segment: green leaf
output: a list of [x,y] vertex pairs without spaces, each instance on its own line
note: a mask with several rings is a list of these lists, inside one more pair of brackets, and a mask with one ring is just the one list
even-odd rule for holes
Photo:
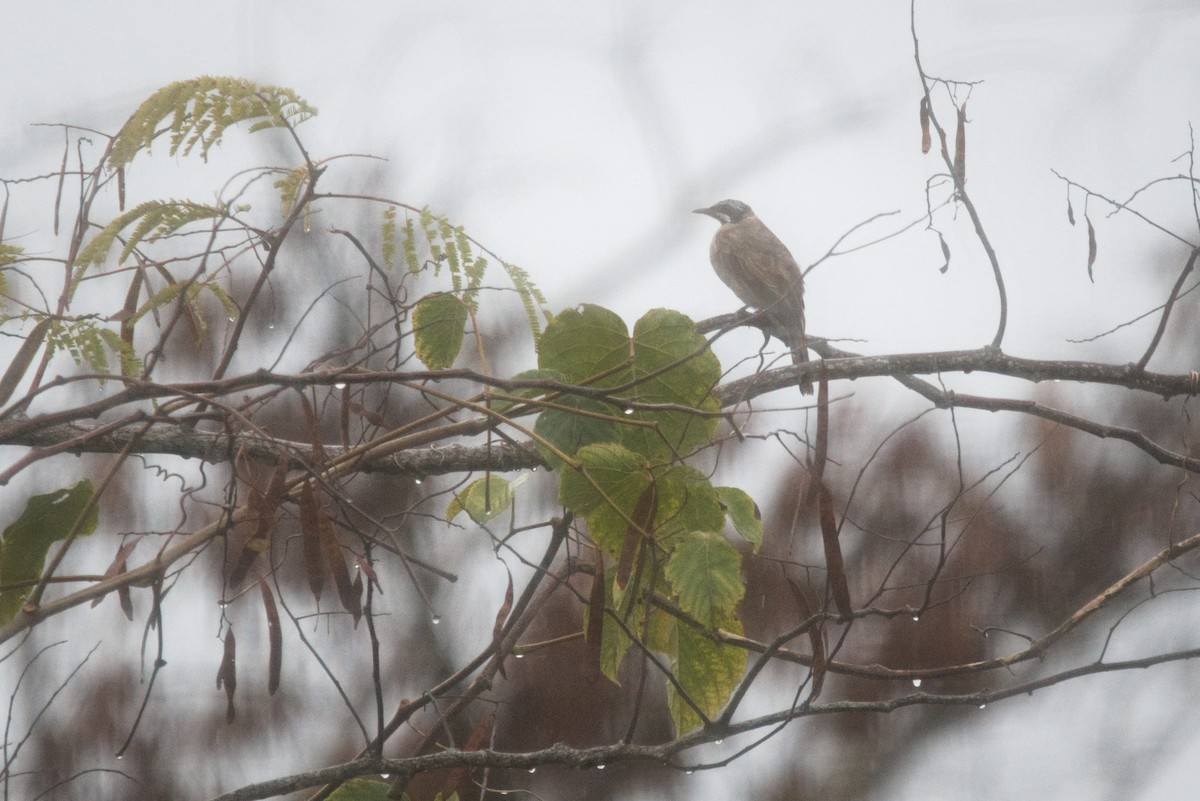
[[[743,649],[715,642],[685,623],[675,621],[678,651],[672,660],[673,673],[685,692],[703,711],[711,721],[726,704],[745,672],[746,653]],[[703,722],[678,693],[673,685],[668,684],[668,703],[677,736],[699,727]],[[721,621],[721,628],[737,634],[741,633],[741,626],[734,617]]]
[[563,506],[586,519],[590,538],[614,558],[619,558],[627,525],[626,519],[651,479],[645,468],[645,460],[640,456],[612,442],[585,446],[576,455],[581,469],[565,469],[560,480],[559,499]]
[[[600,306],[585,304],[575,309],[569,309],[556,316],[543,332],[539,341],[539,368],[558,371],[567,383],[580,384],[597,375],[620,367],[631,355],[628,331],[624,323],[618,315]],[[613,386],[623,382],[628,378],[620,370],[588,386]]]
[[716,487],[721,503],[738,533],[753,546],[753,552],[757,553],[762,544],[763,528],[761,513],[755,501],[744,491],[735,487]]
[[694,531],[721,532],[724,527],[725,516],[717,493],[704,475],[694,468],[677,464],[654,470],[654,476],[659,485],[659,512],[656,526],[660,539],[669,541],[678,536]]
[[461,512],[465,511],[476,523],[484,523],[502,513],[512,506],[514,490],[528,479],[528,474],[524,474],[510,482],[502,477],[494,475],[478,479],[457,495],[448,505],[445,514],[446,520],[451,521]]
[[678,539],[666,565],[666,575],[675,591],[681,608],[706,626],[714,626],[719,621],[731,618],[737,603],[743,598],[745,589],[741,579],[741,556],[720,534],[709,532],[691,532]]
[[[548,325],[539,342],[539,366],[559,373],[564,381],[599,388],[623,386],[616,397],[650,404],[673,404],[712,413],[719,411],[719,403],[710,391],[720,378],[720,366],[689,318],[672,310],[653,310],[637,322],[632,341],[618,315],[592,304],[562,312]],[[664,411],[639,410],[623,402],[567,396],[559,402],[570,409],[579,409],[609,418],[583,418],[566,410],[546,410],[539,418],[538,431],[565,452],[599,441],[620,441],[625,447],[655,459],[670,459],[687,453],[711,439],[717,424],[716,417],[698,415],[685,409]],[[647,422],[652,426],[627,425],[626,421]]]
[[[534,369],[521,372],[513,376],[513,380],[529,380],[562,381],[561,374],[553,370]],[[504,394],[521,398],[530,399],[544,395],[548,391],[538,388],[518,388],[511,390],[503,390]],[[500,412],[505,412],[519,405],[517,401],[506,399],[492,398],[491,409]]]
[[413,314],[416,356],[430,369],[445,369],[451,366],[461,350],[468,313],[468,307],[452,293],[436,293],[425,296],[417,304]]
[[[635,325],[633,338],[634,360],[625,380],[638,382],[634,387],[622,394],[632,400],[647,403],[681,405],[709,413],[719,412],[720,404],[710,391],[720,382],[720,363],[707,347],[706,340],[697,332],[693,321],[681,313],[665,309],[655,309],[644,315]],[[677,454],[684,455],[710,440],[718,425],[716,415],[702,416],[684,411],[651,411],[635,410],[627,419],[654,422],[656,427],[627,426],[622,428],[622,442],[626,447],[651,457],[669,459]]]
[[[389,801],[388,792],[390,788],[387,783],[365,779],[352,779],[344,783],[329,796],[329,801]],[[403,799],[408,799],[408,795],[404,794]]]
[[[619,440],[621,423],[616,419],[616,411],[612,404],[588,398],[566,395],[555,399],[554,403],[562,409],[547,409],[539,415],[534,428],[539,437],[553,445],[557,450],[569,456],[576,454],[583,447],[597,443],[614,443]],[[541,456],[555,469],[562,469],[561,460],[539,440],[538,446]]]
[[[92,497],[94,490],[91,482],[85,479],[70,487],[31,497],[20,517],[5,529],[0,546],[0,585],[6,586],[15,583],[33,581],[41,576],[47,553],[53,543],[65,538]],[[23,586],[0,592],[0,624],[9,622],[20,609],[30,587]],[[79,537],[94,532],[98,522],[97,508],[93,506],[77,532]]]

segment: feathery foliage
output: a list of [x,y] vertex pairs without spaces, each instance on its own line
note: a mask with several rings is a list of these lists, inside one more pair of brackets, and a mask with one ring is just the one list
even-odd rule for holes
[[190,223],[200,220],[218,219],[227,215],[228,209],[223,205],[208,205],[182,200],[149,200],[119,216],[108,224],[80,251],[76,262],[81,270],[100,264],[104,261],[120,233],[137,220],[137,224],[125,240],[117,264],[123,263],[142,241],[154,241],[175,233]]
[[[129,164],[140,151],[149,149],[156,138],[164,133],[170,132],[170,155],[189,155],[198,144],[201,157],[206,158],[210,149],[219,142],[228,126],[250,121],[249,133],[271,128],[293,128],[316,114],[317,110],[288,88],[257,84],[244,78],[201,76],[196,78],[171,84],[157,91],[142,103],[121,129],[113,143],[108,162],[109,169],[116,170]],[[169,117],[171,122],[165,127],[160,127]]]

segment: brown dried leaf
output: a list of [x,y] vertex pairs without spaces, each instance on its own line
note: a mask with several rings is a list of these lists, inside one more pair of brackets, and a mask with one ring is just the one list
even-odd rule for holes
[[236,643],[232,626],[229,626],[224,642],[223,655],[216,679],[216,685],[218,689],[224,688],[227,696],[227,711],[226,715],[227,723],[232,723],[235,718],[234,695],[236,687]]
[[1077,223],[1076,222],[1072,204],[1068,193],[1067,204],[1067,216],[1069,224],[1073,226]]
[[944,260],[944,263],[940,269],[940,272],[944,274],[948,271],[951,254],[949,247],[940,231],[938,232],[938,236],[941,249]]
[[493,630],[493,641],[499,641],[505,622],[512,609],[514,596],[514,587],[511,573],[509,573],[507,587],[503,603],[499,609],[495,618]]
[[848,616],[853,612],[839,540],[832,495],[826,486],[821,485],[819,492],[819,515],[828,574],[829,587],[835,604],[840,614]]
[[350,418],[350,387],[348,384],[342,387],[339,419],[342,442],[343,447],[350,448],[350,432],[349,428]]
[[264,510],[266,503],[265,498],[257,488],[251,486],[247,503],[248,513],[246,524],[255,526],[253,533],[243,542],[236,561],[229,575],[229,585],[235,587],[239,585],[248,573],[258,555],[264,551],[269,544],[263,523],[267,519]]
[[121,323],[119,335],[122,340],[132,346],[134,333],[134,325],[127,322],[137,311],[139,297],[143,286],[145,274],[144,269],[140,268],[133,272],[131,281],[122,308],[118,313],[113,315],[110,319]]
[[386,420],[384,416],[357,403],[349,402],[345,405],[353,412],[366,420],[376,426],[382,427],[386,426]]
[[382,588],[378,578],[378,574],[374,569],[372,562],[366,556],[360,556],[356,558],[356,566],[367,579],[368,583],[374,587],[376,591],[382,594]]
[[355,570],[353,573],[354,577],[351,586],[351,606],[346,609],[353,615],[356,628],[361,616],[362,610],[362,600],[364,584],[361,571]]
[[656,482],[651,481],[641,494],[630,517],[617,568],[616,585],[617,589],[624,589],[641,552],[641,545],[644,538],[653,534],[653,524],[657,514],[658,502]]
[[1097,253],[1097,245],[1094,227],[1089,217],[1085,213],[1085,220],[1087,224],[1088,234],[1088,256],[1087,269],[1089,280],[1094,284],[1093,267]]
[[920,103],[920,123],[922,136],[921,153],[926,154],[931,150],[930,116],[929,101],[928,96],[922,96]]
[[586,636],[586,647],[585,678],[590,684],[596,681],[602,676],[601,663],[605,604],[606,599],[605,584],[605,571],[602,557],[597,552],[597,558],[593,568],[593,575],[588,608]]
[[[127,571],[127,559],[138,544],[138,540],[130,540],[120,546],[114,559],[110,564],[103,575],[101,581],[107,580]],[[129,588],[125,586],[118,589],[121,606],[128,619],[132,620],[133,611]],[[91,604],[92,608],[96,607],[106,596],[102,596],[93,600]]]
[[[440,792],[441,799],[448,799],[455,796],[462,797],[467,790],[468,768],[463,765],[450,770]],[[466,751],[479,751],[488,740],[494,724],[495,717],[493,713],[489,713],[482,718],[471,731],[461,750]]]
[[356,592],[350,577],[346,561],[342,554],[328,517],[324,514],[318,514],[318,526],[328,569],[334,580],[342,607],[352,615],[356,627],[362,615],[361,594],[361,577],[358,578],[358,588]]
[[957,123],[955,145],[954,172],[957,178],[957,183],[960,187],[965,186],[966,177],[965,170],[965,146],[966,102],[957,110]]
[[280,455],[274,467],[265,497],[266,504],[265,509],[271,516],[276,513],[281,503],[285,493],[286,479],[289,465],[288,458],[284,455]]
[[282,633],[278,609],[272,593],[264,578],[259,577],[259,585],[267,621],[269,640],[269,655],[268,686],[269,694],[273,695],[278,690],[280,682],[282,658]]
[[[813,656],[811,669],[813,682],[811,698],[815,699],[820,693],[826,671],[827,662],[823,623],[817,623],[807,631]],[[794,598],[804,619],[809,619],[819,611],[819,606],[809,592],[788,576],[788,581]]]
[[254,531],[248,539],[244,541],[237,561],[230,573],[229,580],[231,586],[237,586],[243,581],[259,554],[264,552],[270,548],[271,536],[277,521],[276,516],[284,495],[289,460],[284,456],[280,456],[275,465],[265,493],[251,486],[248,504],[250,513],[248,520],[254,521]]
[[51,327],[51,320],[47,318],[38,322],[24,340],[0,379],[0,405],[7,402],[21,381],[39,351],[44,340]]
[[818,491],[823,483],[824,470],[827,462],[828,444],[829,411],[827,374],[822,366],[819,378],[817,405],[817,423],[813,453],[808,472],[808,478],[805,485],[804,502],[806,506],[810,506],[816,501]]
[[317,467],[325,464],[325,454],[322,442],[320,426],[313,408],[306,395],[302,391],[298,394],[308,431],[312,449],[312,458]]
[[299,506],[303,554],[307,579],[315,601],[319,603],[323,589],[326,572],[325,551],[320,526],[320,519],[325,513],[319,506],[311,483],[307,482],[300,487]]

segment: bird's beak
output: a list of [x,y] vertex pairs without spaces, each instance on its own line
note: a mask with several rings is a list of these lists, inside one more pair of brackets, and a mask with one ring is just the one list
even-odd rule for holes
[[703,214],[715,217],[711,207],[707,208],[704,208],[693,210],[692,213]]

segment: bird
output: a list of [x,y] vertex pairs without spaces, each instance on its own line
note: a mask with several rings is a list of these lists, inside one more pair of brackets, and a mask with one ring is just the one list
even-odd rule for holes
[[[746,203],[727,198],[707,208],[696,209],[693,213],[708,215],[721,223],[710,245],[710,260],[717,275],[743,303],[759,312],[769,324],[770,332],[782,341],[791,351],[794,365],[802,370],[809,361],[806,345],[803,289],[803,276],[795,260],[786,246],[756,215]],[[802,394],[812,394],[812,380],[802,373],[798,384]]]

